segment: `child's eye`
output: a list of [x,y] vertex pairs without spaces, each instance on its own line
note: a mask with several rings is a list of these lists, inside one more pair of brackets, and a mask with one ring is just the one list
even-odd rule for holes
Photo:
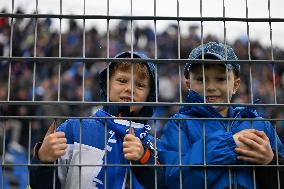
[[118,78],[117,81],[121,83],[127,83],[127,80],[123,78]]
[[145,88],[146,86],[146,85],[142,83],[138,83],[135,85],[139,88]]
[[217,81],[222,82],[226,81],[227,78],[225,77],[219,77],[218,76]]
[[195,79],[199,82],[203,82],[203,78],[202,77],[198,77]]

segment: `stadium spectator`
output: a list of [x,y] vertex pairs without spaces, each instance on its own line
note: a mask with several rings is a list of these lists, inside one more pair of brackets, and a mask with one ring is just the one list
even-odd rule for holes
[[[267,182],[272,186],[277,186],[277,178],[272,178],[264,184],[263,182],[265,176],[258,175],[262,172],[257,170],[256,187],[254,180],[253,169],[250,167],[240,167],[229,170],[228,167],[207,167],[204,169],[203,165],[250,165],[257,164],[261,165],[276,164],[277,160],[275,156],[279,155],[282,163],[284,152],[284,148],[271,123],[262,119],[253,107],[240,107],[212,105],[213,106],[183,106],[165,126],[161,141],[161,146],[159,152],[159,157],[162,164],[171,165],[165,168],[165,180],[167,188],[175,188],[182,183],[182,188],[209,188],[213,189],[228,188],[244,188],[248,189],[259,188],[267,188]],[[219,64],[205,64],[204,66],[200,63],[187,63],[184,70],[184,75],[186,79],[186,84],[189,90],[186,100],[187,103],[230,103],[233,95],[237,92],[241,82],[239,75],[240,71],[240,64],[227,62],[223,65]],[[226,60],[233,61],[238,59],[232,48],[221,43],[209,42],[192,50],[188,59],[203,59],[203,54],[205,60]],[[217,120],[220,118],[231,118],[235,119],[244,118],[252,119],[252,121],[242,120],[227,120],[229,121]],[[273,175],[277,175],[277,170],[272,168]],[[180,169],[180,165],[185,166]]]
[[[126,166],[115,166],[104,169],[103,163],[128,165],[130,160],[135,164],[154,164],[155,160],[155,142],[153,137],[149,134],[151,127],[147,124],[147,120],[140,120],[130,121],[113,118],[115,117],[151,117],[153,113],[153,108],[148,106],[128,106],[106,105],[101,109],[97,110],[94,115],[94,119],[70,119],[61,124],[54,133],[55,126],[50,127],[43,141],[35,146],[35,150],[34,163],[39,163],[46,164],[58,161],[58,165],[55,189],[64,188],[74,189],[79,187],[86,188],[103,188],[105,187],[114,189],[121,188],[155,188],[155,181],[151,179],[154,177],[155,173],[154,169],[147,167],[134,167],[130,169]],[[155,68],[154,64],[150,62],[138,63],[133,65],[134,72],[132,84],[131,62],[112,62],[109,66],[109,79],[107,67],[100,74],[100,85],[103,98],[107,101],[108,97],[110,102],[131,102],[132,97],[134,102],[152,102],[156,100],[155,83]],[[31,188],[35,189],[40,188],[52,188],[54,181],[52,176],[54,172],[54,168],[45,166],[31,167]],[[131,52],[123,52],[114,57],[119,58],[131,58]],[[145,55],[140,53],[134,52],[133,57],[147,59]],[[101,165],[99,166],[83,166],[81,169],[75,166],[79,164],[92,165]],[[107,120],[99,119],[103,117],[110,117]],[[109,90],[106,88],[109,84]],[[162,180],[162,174],[159,175]]]

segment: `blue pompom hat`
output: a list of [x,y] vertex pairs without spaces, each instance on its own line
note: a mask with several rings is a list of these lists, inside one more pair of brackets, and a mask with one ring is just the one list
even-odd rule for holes
[[[189,56],[189,59],[202,59],[202,49],[204,49],[204,57],[205,59],[209,59],[228,60],[238,60],[238,58],[235,53],[233,49],[229,46],[222,43],[213,42],[209,42],[209,43],[204,44],[197,47],[192,50]],[[239,73],[240,71],[240,65],[235,63],[226,63],[226,65],[227,69],[236,71],[236,73]],[[192,67],[193,63],[186,63],[184,70],[184,75],[187,79],[190,70]],[[226,58],[226,50],[227,52],[227,59]]]

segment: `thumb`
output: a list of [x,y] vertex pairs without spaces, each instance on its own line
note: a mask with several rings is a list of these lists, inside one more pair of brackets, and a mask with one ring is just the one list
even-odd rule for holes
[[135,136],[134,128],[132,126],[131,128],[130,126],[129,131],[128,133],[134,135]]
[[56,124],[57,126],[55,119],[48,129],[46,133],[45,137],[53,133],[54,133],[54,132],[56,128]]

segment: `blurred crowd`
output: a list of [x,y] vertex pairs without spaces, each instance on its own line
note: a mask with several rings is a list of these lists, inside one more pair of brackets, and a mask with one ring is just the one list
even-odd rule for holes
[[[0,16],[0,56],[9,57],[71,57],[106,58],[108,48],[110,58],[119,52],[132,50],[129,40],[132,31],[128,20],[117,21],[117,26],[109,31],[109,40],[106,32],[102,33],[98,32],[97,25],[85,30],[85,43],[83,39],[83,30],[76,20],[69,20],[68,30],[61,33],[53,28],[53,23],[50,18],[42,19],[16,18],[12,28],[10,19]],[[43,62],[15,61],[11,62],[11,69],[9,69],[9,62],[0,60],[0,101],[7,101],[9,96],[9,101],[83,101],[101,101],[98,83],[98,74],[107,64],[103,62],[86,63],[78,62]],[[153,27],[134,25],[133,50],[138,51],[143,51],[151,58],[155,58],[155,34],[157,43],[157,59],[186,59],[193,48],[201,44],[200,29],[199,25],[189,25],[188,34],[179,36],[177,24],[171,24],[163,32],[155,33]],[[238,94],[234,99],[234,102],[243,103],[254,103],[258,98],[262,104],[284,104],[284,64],[252,64],[248,61],[248,64],[242,64],[241,71],[242,84]],[[5,149],[6,158],[7,162],[21,163],[28,161],[20,155],[26,154],[29,145],[33,146],[35,142],[41,140],[47,128],[53,120],[49,119],[13,119],[5,120],[1,117],[0,122],[1,129],[0,136],[2,143],[5,132],[5,145],[1,145],[2,153]],[[90,116],[96,107],[89,105],[18,105],[0,105],[0,115],[21,116],[31,115],[36,116]],[[179,65],[172,63],[167,64],[158,64],[159,102],[179,102],[181,96],[184,100],[186,89],[182,81],[183,76],[179,77]],[[272,60],[272,51],[274,60],[284,60],[284,51],[276,46],[272,48],[261,44],[257,41],[250,40],[250,51],[248,51],[248,38],[242,35],[230,43],[240,60]],[[284,118],[283,107],[263,107],[257,108],[265,118]],[[169,117],[179,108],[171,105],[171,107],[157,107],[155,116]],[[284,121],[278,121],[273,123],[276,127],[279,134],[284,140]],[[203,42],[214,41],[224,42],[212,34],[204,37]],[[159,135],[162,131],[163,122],[158,122],[155,128]],[[26,169],[20,174],[13,170],[14,175],[27,174]],[[178,42],[180,36],[180,56],[178,56]],[[182,88],[182,95],[179,89],[180,84]],[[10,88],[8,91],[8,81],[10,81]],[[16,13],[24,13],[19,9]],[[31,138],[29,134],[29,128],[31,128]],[[29,137],[32,142],[29,144]],[[84,76],[84,86],[82,85]],[[37,31],[35,36],[35,27]]]

